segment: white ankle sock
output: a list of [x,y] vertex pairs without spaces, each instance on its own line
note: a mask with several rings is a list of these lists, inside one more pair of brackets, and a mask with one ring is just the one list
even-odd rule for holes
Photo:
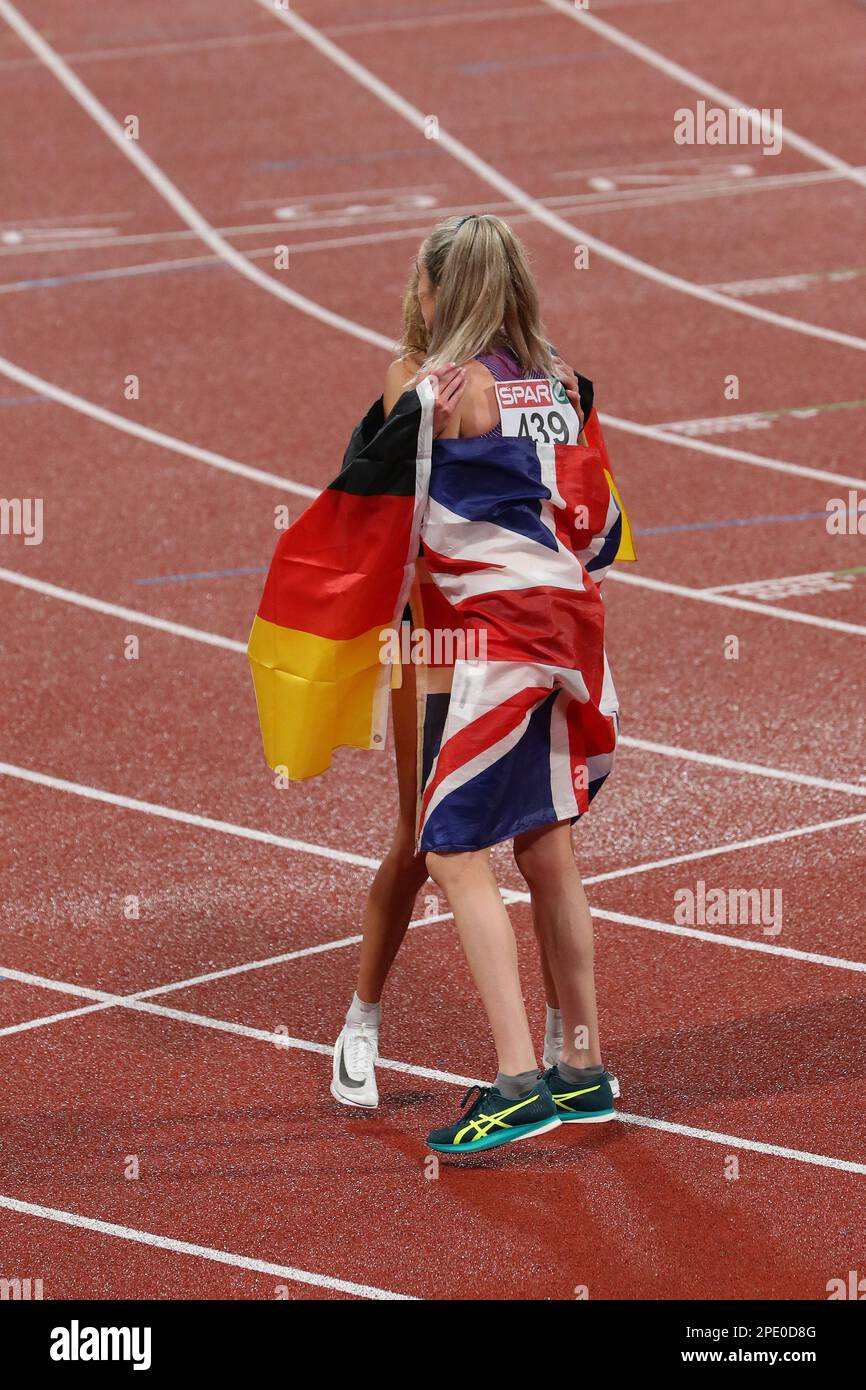
[[346,1016],[346,1023],[353,1025],[370,1024],[378,1028],[380,1023],[381,1013],[381,1007],[379,1003],[372,1004],[362,1001],[356,993],[354,993],[352,1002]]

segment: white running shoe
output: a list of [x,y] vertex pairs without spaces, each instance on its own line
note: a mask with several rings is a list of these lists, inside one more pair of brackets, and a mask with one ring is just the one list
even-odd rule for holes
[[334,1050],[331,1094],[342,1104],[367,1108],[374,1108],[378,1106],[379,1099],[375,1076],[375,1064],[378,1054],[378,1028],[370,1024],[345,1024],[339,1036]]

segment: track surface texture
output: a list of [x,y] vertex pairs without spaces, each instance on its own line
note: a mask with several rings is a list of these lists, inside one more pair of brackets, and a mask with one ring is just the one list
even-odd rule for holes
[[[257,0],[87,0],[0,0],[0,76],[8,157],[0,172],[1,496],[44,501],[41,543],[8,525],[0,539],[3,1103],[0,1118],[0,1276],[43,1278],[45,1298],[323,1298],[521,1299],[826,1298],[828,1281],[866,1267],[863,874],[866,822],[863,722],[866,545],[855,524],[831,534],[827,505],[866,497],[866,329],[861,94],[866,9],[850,0],[596,0],[587,23],[566,4],[438,0],[299,0],[286,15]],[[462,1082],[491,1077],[495,1059],[445,904],[428,883],[384,999],[379,1112],[346,1112],[328,1096],[331,1050],[353,987],[363,898],[397,805],[391,756],[343,752],[326,778],[277,791],[263,763],[244,647],[283,502],[294,516],[335,473],[350,428],[381,387],[410,260],[433,221],[456,211],[500,211],[526,238],[552,342],[592,380],[640,559],[606,585],[610,657],[624,711],[617,772],[574,837],[595,917],[604,1056],[623,1084],[619,1121],[429,1169],[423,1134],[455,1110]],[[675,117],[721,89],[749,107],[782,112],[783,146],[676,144]],[[699,886],[764,890],[780,921],[677,922],[678,893]],[[540,1038],[544,1005],[527,904],[507,847],[493,856],[516,924],[530,1018]],[[417,114],[438,118],[438,140],[418,129]]]

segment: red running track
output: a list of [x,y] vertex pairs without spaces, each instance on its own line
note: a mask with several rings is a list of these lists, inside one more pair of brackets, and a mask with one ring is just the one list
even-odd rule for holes
[[[387,354],[282,302],[217,259],[11,27],[0,26],[0,64],[18,157],[1,175],[0,302],[5,360],[76,397],[62,405],[25,378],[2,377],[3,495],[44,497],[44,543],[1,537],[4,883],[0,1000],[6,1066],[0,1148],[0,1274],[43,1277],[46,1297],[291,1297],[552,1298],[816,1298],[863,1261],[864,1104],[862,876],[866,791],[861,739],[866,568],[862,536],[827,534],[824,508],[863,476],[863,353],[820,332],[866,339],[858,217],[864,188],[789,145],[771,159],[756,148],[676,147],[673,112],[698,94],[545,4],[371,3],[357,20],[331,0],[299,9],[333,43],[567,221],[659,270],[814,327],[806,334],[695,297],[597,256],[578,274],[572,244],[490,187],[254,1],[155,0],[141,15],[102,0],[72,9],[56,0],[22,0],[19,11],[116,119],[138,115],[141,147],[211,225],[273,279],[273,245],[292,248],[286,287],[376,333],[395,338],[406,270],[425,229],[447,209],[500,208],[528,241],[553,339],[595,380],[600,409],[616,419],[672,427],[691,447],[607,429],[640,546],[637,575],[676,589],[609,585],[611,655],[626,719],[618,771],[576,839],[598,925],[598,972],[606,1055],[623,1082],[622,1122],[428,1172],[422,1135],[459,1100],[458,1081],[490,1075],[492,1051],[448,920],[418,923],[398,960],[386,999],[379,1113],[348,1115],[328,1097],[329,1054],[352,984],[368,867],[384,853],[395,797],[389,760],[343,752],[331,777],[277,795],[264,769],[242,648],[272,545],[274,505],[304,499],[234,464],[316,488],[328,481],[354,418],[380,388]],[[785,126],[854,167],[860,13],[835,0],[830,21],[805,2],[597,4],[600,18],[754,106],[782,107]],[[698,883],[782,892],[782,932],[755,925],[676,925],[676,893]],[[525,903],[513,905],[533,1026],[541,1032],[543,1004]],[[807,575],[797,592],[742,592],[740,585]],[[507,849],[495,852],[503,885],[521,888]],[[445,915],[431,883],[417,918]],[[113,424],[88,418],[83,400],[115,413]],[[189,445],[220,455],[222,467],[182,451]],[[182,443],[129,435],[123,421]],[[128,633],[141,641],[138,661],[123,658]]]

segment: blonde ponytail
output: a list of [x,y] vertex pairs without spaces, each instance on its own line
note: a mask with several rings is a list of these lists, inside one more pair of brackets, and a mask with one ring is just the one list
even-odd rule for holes
[[541,323],[537,290],[522,245],[506,222],[488,213],[447,219],[434,228],[424,243],[419,258],[433,286],[439,288],[434,321],[429,335],[422,321],[417,293],[417,269],[410,281],[405,298],[402,351],[426,354],[425,367],[436,369],[451,361],[463,363],[499,347],[510,347],[523,370],[537,369],[547,375],[555,375],[550,348]]

